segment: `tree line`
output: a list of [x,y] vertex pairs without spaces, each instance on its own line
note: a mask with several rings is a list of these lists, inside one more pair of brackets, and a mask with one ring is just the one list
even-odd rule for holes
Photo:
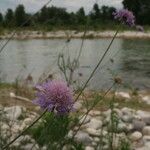
[[[40,12],[39,12],[33,16],[33,14],[28,13],[25,11],[25,7],[22,5],[18,5],[14,11],[12,9],[8,8],[5,14],[0,13],[0,26],[8,27],[21,27],[19,26],[26,27],[33,27],[39,25],[37,26],[57,27],[68,26],[73,27],[82,26],[87,24],[95,28],[103,24],[103,25],[112,24],[113,20],[113,18],[112,13],[117,10],[113,7],[104,6],[100,7],[96,2],[93,6],[92,10],[87,15],[85,12],[84,8],[82,7],[76,12],[70,12],[72,13],[67,12],[65,8],[59,8],[54,6],[50,7],[43,7]],[[132,11],[136,17],[136,21],[138,24],[145,25],[150,25],[150,0],[124,0],[123,3],[124,8],[127,8]],[[25,20],[29,20],[28,22]],[[32,16],[32,19],[28,19],[31,18]]]

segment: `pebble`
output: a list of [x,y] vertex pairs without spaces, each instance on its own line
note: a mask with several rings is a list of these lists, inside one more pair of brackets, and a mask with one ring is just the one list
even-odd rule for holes
[[24,120],[24,124],[29,125],[33,120],[31,118],[27,118]]
[[91,144],[93,140],[89,135],[88,133],[81,131],[79,131],[75,136],[76,141],[80,142],[87,145],[91,145]]
[[131,99],[131,95],[130,97],[129,93],[125,92],[115,92],[115,95],[119,97],[121,97],[127,99]]
[[90,122],[86,124],[86,126],[87,128],[91,128],[96,129],[96,130],[101,128],[102,126],[102,121],[100,120],[98,120],[94,118],[92,118]]
[[137,141],[141,139],[142,137],[142,133],[141,133],[137,131],[133,133],[132,133],[130,137],[131,141]]
[[81,109],[82,105],[83,104],[79,101],[75,102],[75,104],[73,106],[74,109],[77,110]]
[[4,111],[6,114],[7,118],[9,118],[11,120],[17,120],[22,114],[22,107],[18,106],[14,106],[10,107],[6,107],[5,106]]
[[92,128],[87,128],[86,130],[89,135],[94,136],[100,136],[101,132],[100,130],[96,130]]
[[149,135],[150,137],[150,126],[145,126],[143,129],[143,133],[142,131],[143,135]]
[[144,122],[141,120],[133,120],[132,125],[133,123],[133,130],[136,131],[142,131],[145,125],[146,125],[145,122]]
[[127,123],[131,123],[133,119],[134,118],[130,115],[123,115],[122,118],[123,121]]
[[94,148],[89,146],[87,146],[86,145],[85,150],[94,150]]

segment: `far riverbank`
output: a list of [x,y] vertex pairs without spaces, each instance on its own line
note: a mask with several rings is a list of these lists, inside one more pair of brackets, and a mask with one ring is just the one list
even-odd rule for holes
[[[18,31],[13,37],[13,39],[46,39],[62,39],[67,38],[65,39],[78,38],[82,38],[84,34],[84,32],[80,32],[73,30],[64,30],[66,31],[61,30],[59,31],[52,31],[48,32],[40,31]],[[145,32],[133,31],[122,31],[117,34],[117,38],[141,38],[150,39],[150,31]],[[86,33],[85,38],[89,39],[98,38],[110,38],[114,36],[115,32],[116,31],[89,31],[87,32]],[[0,34],[0,39],[6,39],[10,38],[13,33],[5,33],[1,35]]]

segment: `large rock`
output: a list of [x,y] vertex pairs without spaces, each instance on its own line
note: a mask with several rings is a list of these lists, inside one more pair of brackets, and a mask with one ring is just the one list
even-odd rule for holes
[[35,150],[39,150],[39,147],[36,143],[35,146],[34,145],[33,147],[34,143],[30,143],[28,144],[27,144],[23,146],[20,147],[24,150],[32,150],[30,149]]
[[142,100],[149,105],[150,105],[150,96],[146,96],[142,97]]
[[146,146],[141,147],[135,149],[137,150],[148,150],[150,149]]
[[130,99],[131,97],[129,93],[125,92],[117,92],[114,94],[118,97],[125,98],[126,99]]
[[19,118],[22,114],[23,111],[21,110],[23,110],[22,107],[18,106],[14,106],[10,107],[5,107],[4,110],[5,114],[6,112],[6,117],[10,119],[11,120],[15,120]]
[[92,145],[91,144],[93,140],[86,132],[80,131],[75,135],[75,140],[78,142],[88,145]]
[[130,116],[134,114],[135,112],[135,111],[129,108],[125,107],[121,109],[123,115],[127,115]]
[[30,118],[26,118],[24,121],[24,122],[26,125],[30,125],[32,121],[33,122],[34,121]]
[[139,110],[135,113],[147,124],[145,125],[150,125],[150,112],[148,112]]
[[94,118],[92,118],[90,122],[86,124],[86,127],[96,129],[96,130],[102,127],[102,121],[100,120],[98,120]]
[[100,136],[101,132],[100,130],[96,130],[92,128],[87,128],[86,130],[89,135],[94,136]]
[[132,142],[140,140],[142,137],[142,133],[141,133],[137,131],[133,133],[132,133],[130,137],[131,141],[134,141]]
[[143,135],[149,135],[150,137],[150,126],[145,126],[143,129]]
[[131,123],[133,119],[134,118],[130,115],[123,115],[121,118],[123,119],[121,120],[127,123]]
[[89,146],[85,147],[85,150],[94,150],[94,148]]
[[144,137],[143,135],[143,139],[144,143],[150,142],[150,136],[145,135]]
[[111,112],[111,109],[106,110],[108,111],[103,111],[102,114],[105,118],[106,117],[110,116]]
[[136,131],[142,131],[145,125],[146,125],[144,121],[140,120],[133,120],[132,125],[133,123],[133,130]]

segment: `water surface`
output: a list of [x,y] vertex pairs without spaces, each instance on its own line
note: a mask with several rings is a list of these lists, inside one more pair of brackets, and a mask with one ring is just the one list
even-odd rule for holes
[[[68,54],[72,58],[77,57],[81,44],[81,39],[75,39],[71,40],[71,42],[67,44],[64,39],[56,39],[52,40],[48,39],[37,39],[35,40],[12,40],[7,46],[0,56],[0,67],[1,77],[2,81],[8,82],[12,82],[18,77],[26,78],[29,73],[34,77],[34,81],[37,82],[39,78],[44,72],[50,74],[60,74],[57,66],[57,60],[59,53],[64,53],[67,59]],[[117,75],[121,77],[126,85],[141,89],[146,89],[150,88],[150,40],[132,39],[116,39],[113,44],[109,52],[101,65],[98,69],[94,76],[89,84],[89,88],[94,89],[105,89],[111,86],[112,82],[112,78]],[[77,79],[78,72],[83,74],[83,76],[79,78],[79,83],[83,82],[87,79],[106,49],[111,39],[107,38],[108,39],[101,39],[85,40],[82,52],[80,59],[80,67],[75,75]],[[3,43],[6,41],[0,41]]]

